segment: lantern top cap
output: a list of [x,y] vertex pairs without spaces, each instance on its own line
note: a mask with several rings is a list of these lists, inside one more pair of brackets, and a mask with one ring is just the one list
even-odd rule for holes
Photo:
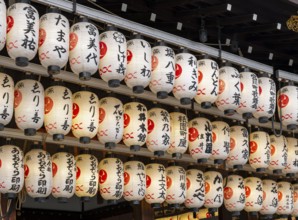
[[105,31],[117,31],[117,28],[114,26],[110,24],[106,24],[108,25],[106,26]]
[[133,31],[131,38],[132,39],[143,39],[143,37],[140,33],[134,32]]
[[47,9],[47,13],[56,13],[60,14],[61,12],[59,8],[51,6],[51,7]]
[[153,45],[156,46],[167,46],[165,42],[161,40],[157,40],[155,44]]
[[34,149],[42,149],[42,145],[38,143],[35,143],[31,145],[31,149],[33,150]]
[[89,22],[89,19],[85,16],[80,16],[78,20],[78,22]]

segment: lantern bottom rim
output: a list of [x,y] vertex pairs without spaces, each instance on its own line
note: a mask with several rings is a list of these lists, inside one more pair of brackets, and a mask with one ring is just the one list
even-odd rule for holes
[[244,169],[243,168],[243,165],[233,165],[233,169],[240,170]]
[[113,79],[108,81],[108,86],[112,88],[115,88],[120,86],[120,80],[116,79]]
[[250,212],[248,212],[250,216],[257,216],[258,214],[258,212],[254,211]]
[[113,205],[117,204],[117,200],[107,200],[107,204],[112,205]]
[[86,144],[90,143],[91,139],[90,141],[90,137],[80,137],[79,139],[80,143],[85,144]]
[[198,159],[197,162],[198,163],[200,164],[205,163],[208,161],[207,158],[200,158],[202,159]]
[[154,151],[154,156],[155,156],[159,157],[164,156],[165,152],[163,151]]
[[288,173],[287,172],[286,177],[294,177],[295,175],[295,173]]
[[278,214],[278,217],[281,218],[288,218],[289,215],[285,214]]
[[64,134],[54,134],[53,137],[54,142],[55,141],[59,141],[64,140]]
[[176,203],[172,204],[168,204],[169,207],[175,209],[179,209],[180,208],[180,204]]
[[80,72],[79,75],[79,79],[83,81],[87,81],[91,79],[91,73],[89,72]]
[[224,160],[222,159],[215,159],[214,162],[214,164],[223,164]]
[[26,57],[17,57],[15,60],[16,65],[21,67],[25,67],[28,66],[29,62],[28,58]]
[[24,134],[27,136],[32,136],[36,135],[36,129],[32,128],[26,128],[28,129],[24,129]]
[[298,126],[295,124],[291,124],[287,125],[287,127],[288,130],[293,130],[297,129]]
[[4,196],[5,197],[8,199],[13,199],[17,197],[17,193],[5,193]]
[[47,67],[47,71],[49,75],[55,75],[59,74],[61,69],[60,66],[55,65],[51,65]]
[[140,201],[138,200],[134,200],[130,202],[132,205],[139,205],[140,203]]
[[273,215],[269,214],[267,215],[261,215],[261,219],[272,219],[273,217]]
[[217,210],[217,208],[208,208],[208,212],[213,215]]
[[282,172],[282,170],[280,169],[275,169],[274,171],[273,169],[273,174],[281,174]]
[[46,202],[46,197],[35,197],[34,200],[35,202],[44,203]]
[[180,100],[180,104],[183,105],[187,105],[191,104],[191,99],[189,98],[181,98]]
[[141,147],[140,145],[131,145],[130,147],[130,151],[139,151]]
[[59,203],[68,203],[68,198],[64,197],[58,197],[57,199]]
[[84,202],[89,202],[90,201],[90,197],[86,196],[82,196],[84,197],[81,197],[81,201]]
[[233,217],[240,216],[240,211],[232,211],[231,214]]
[[140,94],[144,93],[144,87],[142,86],[133,86],[132,91],[133,89],[133,93],[138,94]]
[[256,172],[261,173],[261,172],[265,172],[265,168],[258,168],[257,167]]
[[269,118],[264,116],[265,117],[261,117],[258,119],[259,123],[267,123],[269,120]]
[[172,156],[172,158],[181,159],[182,157],[182,153],[173,153]]
[[159,203],[152,203],[151,206],[153,209],[158,208],[162,207],[161,206],[161,204]]
[[224,110],[224,115],[233,116],[231,115],[235,114],[235,110],[233,109],[228,109]]
[[108,149],[112,149],[116,147],[116,143],[114,142],[106,142],[105,144],[105,148]]
[[242,114],[243,119],[249,119],[253,117],[253,114],[251,112],[247,112]]
[[208,109],[212,107],[212,103],[210,102],[203,102],[202,101],[201,106],[203,109]]
[[160,99],[166,99],[168,97],[168,93],[165,91],[161,91],[157,92],[157,98]]
[[4,124],[0,123],[0,131],[3,131],[4,129]]

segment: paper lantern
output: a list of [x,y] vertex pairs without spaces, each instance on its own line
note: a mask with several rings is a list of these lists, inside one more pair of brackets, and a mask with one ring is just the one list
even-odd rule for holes
[[277,183],[278,197],[278,205],[276,214],[278,214],[281,218],[285,218],[293,212],[294,206],[294,195],[293,186],[288,182],[282,181]]
[[257,215],[257,211],[258,212],[261,210],[263,202],[263,187],[262,180],[256,177],[248,177],[244,179],[245,191],[245,197],[246,195],[245,202],[245,211],[251,214],[252,215]]
[[219,88],[218,97],[216,101],[217,108],[221,111],[223,111],[225,115],[233,115],[238,107],[239,107],[240,101],[240,75],[237,69],[229,66],[225,66],[219,69]]
[[54,140],[60,140],[64,139],[64,136],[68,134],[71,130],[72,118],[72,92],[67,88],[63,86],[57,86],[52,86],[46,89],[45,92],[44,125],[47,132],[52,135]]
[[204,118],[196,118],[188,122],[188,135],[189,151],[192,158],[197,160],[198,163],[203,163],[207,162],[207,160],[212,154],[212,125],[210,121],[208,119]]
[[134,36],[134,39],[127,41],[127,66],[125,78],[125,82],[128,87],[132,89],[134,93],[144,93],[144,88],[148,86],[150,82],[151,76],[151,47],[149,43],[141,38],[138,34]]
[[12,145],[4,145],[0,147],[0,184],[1,182],[0,193],[2,194],[6,194],[8,198],[15,198],[17,195],[22,189],[24,184],[24,173],[23,156],[24,158],[23,152],[19,147]]
[[253,116],[258,119],[260,123],[267,123],[269,119],[270,118],[274,115],[275,111],[276,101],[276,86],[274,80],[268,77],[260,77],[258,80],[259,87],[258,88],[258,95],[259,95],[257,111],[253,112]]
[[222,121],[215,121],[211,123],[212,125],[212,154],[211,159],[215,161],[213,162],[216,164],[222,164],[227,157],[228,157],[230,149],[230,128],[228,124]]
[[115,147],[117,143],[118,143],[122,140],[124,123],[123,116],[123,106],[122,102],[118,99],[113,97],[108,97],[101,99],[99,102],[99,122],[98,131],[97,135],[99,142],[105,145],[105,147],[110,149]]
[[124,35],[116,30],[112,27],[108,27],[107,31],[103,32],[100,36],[100,53],[99,72],[102,79],[106,82],[108,82],[109,87],[116,87],[120,86],[120,83],[125,77],[127,63],[127,59],[126,55],[127,49],[126,39]]
[[191,100],[196,96],[198,88],[197,64],[197,60],[195,56],[191,54],[186,52],[182,52],[182,53],[177,54],[175,58],[175,72],[175,80],[174,84],[173,93],[174,97],[179,100],[182,105],[186,105],[191,104]]
[[293,184],[293,203],[294,201],[293,205],[293,209],[292,216],[294,217],[298,217],[298,184]]
[[281,174],[283,169],[285,168],[287,163],[288,151],[286,138],[282,135],[278,137],[274,135],[271,135],[270,138],[270,144],[271,150],[270,148],[271,153],[270,158],[270,164],[268,168],[271,170],[273,170],[273,173],[277,174]]
[[28,65],[29,61],[33,59],[37,52],[38,46],[39,30],[38,32],[39,24],[39,15],[37,10],[31,5],[24,2],[30,2],[25,0],[21,2],[13,4],[8,8],[7,13],[7,33],[6,46],[8,54],[11,58],[15,60],[17,66],[21,66],[23,67]]
[[149,150],[149,151],[153,152],[155,156],[163,156],[165,151],[169,148],[170,144],[170,118],[169,114],[165,109],[159,108],[153,108],[148,111],[148,133],[147,138],[146,145]]
[[0,51],[4,48],[6,40],[6,32],[7,28],[6,17],[6,5],[4,0],[0,0]]
[[88,91],[80,91],[73,94],[73,104],[72,127],[72,132],[75,137],[79,139],[81,143],[89,143],[91,139],[92,138],[97,134],[99,121],[99,115],[98,98],[96,94]]
[[208,209],[210,213],[212,213],[216,212],[219,207],[223,204],[223,179],[221,173],[220,173],[216,171],[208,171],[204,173],[205,179],[205,201],[204,206]]
[[230,175],[225,179],[224,194],[224,204],[226,208],[229,212],[232,212],[232,216],[239,216],[241,211],[244,209],[245,205],[245,192],[244,181],[243,177],[242,177],[238,175]]
[[[278,91],[278,110],[279,118],[282,122],[283,125],[287,127],[287,129],[292,130],[296,129],[298,126],[298,87],[296,86],[289,85],[282,88]],[[281,115],[280,113],[281,110]]]
[[121,160],[117,158],[108,157],[101,160],[98,167],[99,173],[99,187],[100,195],[101,195],[103,199],[107,200],[110,202],[115,202],[121,198],[123,194],[124,184],[124,177],[123,164]]
[[170,146],[167,151],[170,154],[175,158],[181,158],[183,154],[187,151],[188,147],[188,119],[186,115],[182,113],[178,112],[174,112],[170,113]]
[[249,162],[250,166],[254,169],[256,169],[256,172],[263,172],[269,166],[270,160],[270,142],[269,135],[265,132],[261,131],[257,131],[250,134],[250,151]]
[[294,176],[298,171],[298,139],[294,138],[287,137],[286,140],[287,140],[288,154],[287,160],[287,164],[283,172],[287,174],[287,176]]
[[[5,125],[6,125],[11,121],[13,114],[14,93],[14,82],[12,78],[8,75],[0,72],[0,98],[1,96],[0,103],[0,131],[2,131],[3,130]],[[1,4],[0,2],[0,6],[1,8]],[[1,17],[1,13],[0,11],[0,15]],[[1,36],[1,31],[0,34]]]
[[200,104],[203,108],[208,109],[206,108],[211,108],[212,103],[214,103],[217,99],[219,90],[218,85],[219,71],[218,64],[214,61],[210,59],[200,59],[202,60],[198,60],[198,91],[196,96],[195,97],[195,101]]
[[18,128],[24,131],[25,135],[31,136],[36,134],[36,130],[40,129],[43,125],[44,117],[44,89],[41,83],[34,80],[26,79],[18,82],[15,86],[14,96],[14,100],[15,120]]
[[164,99],[168,97],[168,93],[170,93],[174,87],[175,77],[175,55],[174,50],[169,47],[163,45],[165,44],[161,43],[160,42],[160,46],[156,46],[152,48],[152,71],[151,80],[149,86],[150,90],[155,94],[156,94],[158,99]]
[[90,200],[90,198],[95,196],[97,194],[98,188],[98,180],[99,182],[98,173],[98,161],[95,156],[88,154],[81,154],[75,157],[76,163],[76,187],[75,192],[76,196],[81,198],[83,200],[81,201],[86,201]]
[[165,201],[166,197],[166,177],[165,168],[163,165],[155,163],[151,163],[151,164],[146,165],[146,187],[145,198],[146,202],[150,204],[153,208],[157,208],[161,206],[161,202],[162,203]]
[[52,189],[52,164],[51,157],[49,153],[41,149],[41,146],[35,145],[33,149],[26,153],[24,162],[25,182],[26,191],[30,197],[34,198],[37,201],[43,202],[51,193]]
[[60,201],[58,202],[67,202],[67,199],[71,198],[74,195],[76,186],[76,165],[74,156],[72,154],[65,152],[58,152],[52,156],[52,162],[53,182],[52,195]]
[[260,211],[260,213],[262,216],[266,216],[270,218],[272,218],[272,215],[277,211],[278,201],[277,183],[276,182],[272,180],[267,179],[262,181],[263,187],[263,202],[262,207]]
[[248,119],[252,117],[254,112],[257,111],[258,103],[258,95],[259,97],[258,90],[258,79],[256,75],[254,73],[250,72],[241,72],[240,75],[240,102],[239,106],[236,110],[244,119]]
[[139,151],[142,145],[144,145],[146,141],[147,137],[147,110],[146,106],[141,103],[137,102],[131,102],[124,105],[124,122],[123,141],[125,145],[129,147],[133,151]]
[[124,187],[123,196],[126,201],[130,201],[134,204],[139,204],[141,200],[145,197],[146,183],[146,179],[145,166],[142,162],[138,161],[134,161],[132,160],[125,163],[124,164]]

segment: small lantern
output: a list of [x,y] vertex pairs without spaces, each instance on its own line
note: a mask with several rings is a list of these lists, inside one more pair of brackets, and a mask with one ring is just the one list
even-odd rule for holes
[[169,114],[165,109],[159,108],[153,108],[148,111],[148,132],[146,144],[149,151],[153,152],[155,156],[163,156],[165,151],[169,148],[170,144],[170,118]]
[[260,179],[256,177],[248,177],[244,179],[245,191],[245,197],[246,195],[245,204],[245,211],[251,214],[252,215],[257,215],[257,211],[258,212],[261,210],[263,202],[263,185],[261,179]]
[[277,212],[278,200],[277,183],[276,182],[272,180],[267,179],[262,181],[263,187],[263,200],[262,209],[260,210],[260,214],[263,216],[268,216],[266,217],[273,218],[271,217],[275,214],[276,210]]
[[294,193],[293,197],[293,201],[294,201],[293,205],[293,209],[292,216],[294,217],[298,217],[298,184],[294,184],[293,187],[293,195]]
[[219,90],[218,85],[219,71],[218,64],[214,61],[210,59],[201,59],[203,60],[198,60],[198,91],[195,100],[198,103],[205,109],[211,108],[212,103],[214,103],[217,99]]
[[117,143],[118,143],[122,140],[124,123],[123,116],[123,106],[122,102],[118,99],[113,97],[108,97],[101,99],[99,102],[99,124],[97,136],[100,143],[104,144],[106,148],[110,149],[115,147]]
[[2,194],[6,194],[8,198],[15,198],[17,195],[22,189],[24,184],[24,173],[23,156],[24,158],[23,152],[19,147],[12,145],[4,145],[0,147],[0,185],[1,185],[0,189],[0,193]]
[[222,164],[224,161],[228,156],[230,149],[230,128],[228,124],[224,122],[220,121],[216,121],[212,122],[212,154],[211,159],[214,160],[214,164]]
[[7,20],[6,13],[6,5],[4,0],[0,0],[0,51],[4,48],[6,40],[6,33],[7,27],[6,18]]
[[139,94],[144,92],[144,88],[148,86],[150,82],[151,76],[151,48],[150,44],[146,41],[142,39],[142,38],[139,34],[135,34],[133,39],[129,40],[127,43],[127,68],[125,78],[125,82],[127,86],[133,90],[133,92]]
[[24,0],[10,6],[7,11],[7,33],[6,46],[8,54],[11,58],[15,60],[17,66],[21,66],[23,67],[28,66],[30,60],[34,58],[37,52],[38,46],[39,30],[38,32],[39,24],[39,16],[38,12],[32,5],[28,4],[29,0]]
[[204,206],[208,209],[210,213],[215,213],[219,207],[223,204],[223,179],[221,173],[220,173],[216,171],[208,171],[204,173],[205,179],[205,201]]
[[145,198],[146,202],[150,204],[154,208],[159,208],[166,198],[166,177],[165,168],[163,165],[155,163],[151,163],[151,164],[146,165],[146,187]]
[[124,122],[123,141],[126,146],[130,147],[130,150],[135,151],[139,151],[142,145],[144,145],[146,141],[147,137],[147,110],[146,106],[141,103],[137,102],[131,102],[124,105]]
[[294,138],[287,137],[286,140],[287,140],[288,154],[287,160],[287,164],[283,172],[287,174],[287,176],[294,176],[297,172],[298,174],[298,139]]
[[282,218],[286,218],[293,212],[294,206],[294,195],[293,186],[288,182],[287,182],[282,181],[277,183],[278,195],[278,206],[276,214],[277,214]]
[[286,138],[282,135],[278,137],[274,135],[271,135],[270,138],[271,150],[270,148],[271,153],[270,160],[270,164],[268,168],[273,171],[274,174],[281,174],[283,169],[285,168],[287,163],[288,151]]
[[124,35],[120,32],[116,31],[114,27],[108,26],[107,31],[103,32],[100,36],[100,53],[99,72],[102,79],[106,82],[108,82],[109,87],[116,87],[120,86],[120,83],[125,77],[127,63],[127,59],[126,55],[127,49],[126,39]]
[[75,194],[83,200],[81,201],[89,201],[91,197],[93,197],[97,194],[98,188],[98,180],[99,182],[98,173],[98,161],[95,156],[88,154],[81,154],[75,157],[76,163],[76,187]]
[[63,140],[65,135],[69,133],[71,129],[72,119],[72,92],[67,88],[63,86],[51,86],[45,90],[45,101],[44,115],[45,113],[44,120],[44,125],[47,132],[51,135],[53,135],[53,139],[58,141],[59,140]]
[[15,86],[14,97],[15,120],[18,127],[19,128],[24,131],[25,135],[32,136],[36,134],[36,130],[40,129],[43,125],[44,117],[44,91],[43,87],[41,83],[34,80],[27,79],[19,81]]
[[208,159],[212,154],[212,125],[210,121],[208,119],[204,118],[196,118],[188,122],[188,135],[189,151],[192,158],[197,160],[198,163],[206,163]]
[[150,90],[155,94],[156,94],[158,99],[164,99],[168,97],[168,93],[170,93],[174,87],[175,77],[175,55],[174,51],[170,47],[164,46],[164,42],[160,42],[160,45],[152,48],[152,72],[151,81],[149,85]]
[[[2,131],[3,130],[5,125],[6,125],[11,121],[13,114],[14,93],[14,82],[12,78],[8,75],[0,72],[0,131]],[[0,10],[0,17],[1,15],[1,9]],[[1,8],[1,4],[0,3],[0,8]]]
[[265,132],[261,131],[257,131],[250,134],[250,150],[249,163],[252,168],[256,169],[256,172],[263,172],[269,166],[270,160],[270,142],[269,135]]
[[233,115],[238,107],[239,107],[240,101],[240,75],[237,69],[229,66],[225,66],[219,69],[219,90],[218,97],[216,101],[217,108],[221,111],[223,111],[225,115]]
[[98,98],[96,94],[88,91],[81,91],[74,94],[73,95],[73,105],[72,128],[72,132],[75,137],[80,139],[80,142],[85,144],[90,142],[91,138],[92,138],[97,134],[99,121],[98,100]]

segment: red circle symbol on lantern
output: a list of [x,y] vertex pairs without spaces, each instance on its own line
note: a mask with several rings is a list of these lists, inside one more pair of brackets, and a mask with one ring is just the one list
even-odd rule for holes
[[146,176],[146,188],[148,188],[151,184],[151,177],[147,175]]
[[76,179],[78,179],[80,177],[81,173],[81,171],[79,167],[76,167]]
[[169,189],[171,187],[172,183],[172,179],[168,176],[166,178],[167,189]]
[[29,174],[29,168],[25,163],[24,168],[24,176],[26,179]]
[[12,28],[14,24],[14,20],[12,16],[7,16],[7,28],[6,33],[9,33]]
[[189,178],[186,178],[186,183],[187,189],[189,189],[191,184],[191,180],[190,182]]
[[271,145],[270,150],[271,156],[273,156],[276,150],[275,146],[273,145]]
[[202,83],[201,82],[203,78],[203,73],[200,71],[198,71],[198,83]]
[[251,154],[256,152],[258,147],[257,143],[254,141],[250,141],[250,152]]
[[225,187],[224,190],[224,198],[227,200],[231,198],[233,194],[233,191],[231,187]]
[[207,182],[205,182],[205,193],[207,194],[210,190],[210,184]]
[[250,196],[251,192],[251,189],[247,186],[245,186],[245,194],[246,198]]
[[52,176],[54,177],[56,174],[58,169],[57,165],[53,162],[52,163]]
[[175,67],[176,71],[175,72],[175,79],[179,78],[181,75],[182,71],[182,67],[178,64],[176,64]]
[[281,201],[283,196],[282,192],[278,191],[278,201]]
[[263,94],[262,93],[262,87],[260,86],[258,87],[259,91],[259,95]]
[[215,132],[212,132],[212,143],[214,143],[217,139],[217,137]]
[[20,90],[15,90],[14,93],[14,108],[17,108],[21,102],[22,100],[22,92],[21,94]]
[[219,94],[221,94],[225,89],[225,82],[223,80],[219,80]]
[[155,125],[154,124],[153,120],[149,119],[148,118],[147,124],[148,122],[148,134],[150,134],[153,130]]
[[44,100],[45,104],[45,109],[44,110],[45,114],[47,114],[52,110],[53,104],[54,104],[52,99],[49,97],[45,97],[45,102]]
[[192,142],[196,140],[199,135],[199,133],[197,129],[193,127],[191,127],[188,129],[189,135],[189,141]]
[[158,58],[157,57],[153,55],[152,58],[152,71],[154,71],[158,65]]
[[101,59],[106,55],[107,51],[107,46],[104,42],[100,42],[99,46],[100,44],[100,59]]
[[105,117],[105,110],[103,108],[99,108],[99,123],[102,123]]
[[129,125],[130,121],[130,116],[129,115],[124,113],[124,128],[125,128]]
[[281,108],[283,108],[287,106],[289,102],[289,97],[285,94],[281,94],[280,96],[279,94],[278,101],[278,106]]
[[240,82],[240,91],[242,92],[244,88],[244,86],[242,82]]
[[127,185],[128,184],[130,180],[130,176],[129,173],[125,172],[124,173],[124,185]]
[[298,199],[298,193],[296,192],[294,192],[294,201],[295,203]]
[[2,160],[0,160],[0,169],[2,166]]
[[76,33],[72,32],[70,34],[69,42],[70,40],[69,45],[69,49],[70,51],[74,49],[76,46],[78,42],[78,37]]
[[235,147],[236,143],[234,138],[230,138],[230,151],[232,151]]
[[127,64],[129,64],[133,57],[133,53],[129,50],[127,50]]
[[99,183],[102,184],[107,180],[107,172],[105,170],[101,169],[99,172]]
[[45,41],[46,37],[46,31],[45,30],[41,28],[40,30],[39,28],[39,41],[38,46],[41,47]]
[[263,191],[263,202],[266,198],[266,193],[267,192]]
[[73,114],[72,119],[76,118],[79,112],[79,108],[78,104],[74,103],[73,104]]

